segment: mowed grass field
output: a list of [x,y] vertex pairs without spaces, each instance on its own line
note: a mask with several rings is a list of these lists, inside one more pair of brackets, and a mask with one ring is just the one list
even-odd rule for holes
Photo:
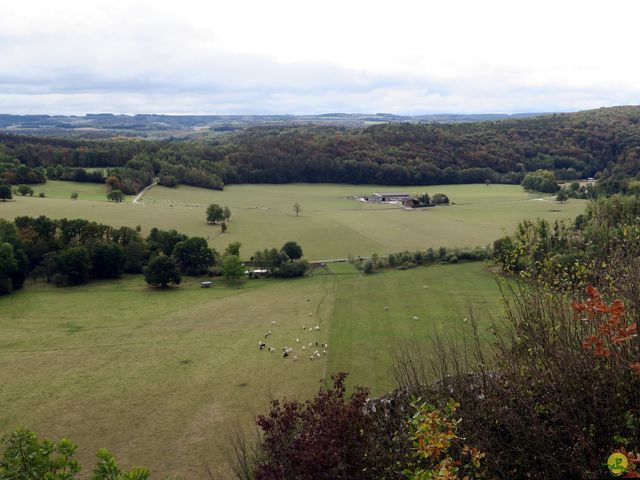
[[[64,181],[49,180],[44,184],[40,184],[32,185],[35,197],[41,192],[45,192],[45,198],[70,200],[72,192],[78,192],[78,199],[75,201],[106,201],[106,197],[108,190],[106,184],[87,183]],[[126,196],[126,201],[130,201],[134,196]]]
[[[426,267],[361,276],[350,264],[331,265],[331,272],[293,280],[252,280],[235,287],[218,280],[211,289],[200,289],[197,279],[188,279],[180,287],[164,291],[147,288],[141,276],[62,289],[39,283],[0,299],[0,433],[22,426],[51,437],[67,437],[80,444],[79,455],[88,472],[97,448],[108,447],[123,465],[142,464],[151,468],[156,479],[176,474],[186,479],[208,478],[207,469],[225,474],[231,428],[236,422],[250,432],[253,415],[267,411],[269,399],[284,396],[307,399],[317,391],[320,379],[337,370],[350,371],[349,383],[370,386],[375,394],[382,394],[393,386],[388,364],[395,344],[402,339],[425,341],[436,332],[462,335],[467,298],[487,324],[489,317],[500,317],[498,288],[485,263],[474,263]],[[327,356],[308,360],[316,342],[329,344]],[[271,330],[267,343],[277,349],[275,353],[259,352],[258,343]],[[282,359],[281,348],[292,347],[299,360]],[[320,330],[307,331],[318,324]]]
[[[60,185],[68,182],[51,182],[52,198],[17,197],[15,202],[0,203],[0,218],[12,219],[19,215],[45,215],[56,218],[85,218],[116,226],[141,226],[145,233],[153,227],[174,228],[189,235],[206,237],[212,247],[222,251],[229,242],[241,241],[243,257],[247,258],[258,249],[279,247],[289,240],[296,240],[303,246],[307,259],[318,260],[391,253],[402,250],[444,246],[483,246],[512,231],[523,218],[545,218],[550,219],[573,218],[584,211],[586,201],[571,200],[562,205],[551,199],[524,192],[519,185],[449,185],[425,187],[315,184],[257,185],[230,185],[223,192],[185,186],[174,189],[158,186],[151,189],[143,196],[141,204],[107,202],[103,194],[86,192],[76,202],[67,198],[76,186]],[[354,195],[372,193],[378,191],[446,193],[455,205],[424,209],[406,210],[394,206],[366,204],[349,198]],[[227,232],[222,234],[219,226],[205,223],[206,208],[211,202],[229,206],[233,215]],[[302,207],[302,213],[297,218],[292,207],[297,201]],[[83,184],[89,189],[104,188],[99,185]]]

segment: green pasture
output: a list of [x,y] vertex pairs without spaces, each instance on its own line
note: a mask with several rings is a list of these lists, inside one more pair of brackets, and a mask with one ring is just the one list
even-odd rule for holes
[[[241,254],[247,259],[255,250],[280,246],[289,240],[297,240],[303,247],[307,258],[313,260],[345,258],[349,255],[367,256],[373,253],[384,254],[402,250],[444,246],[483,246],[512,231],[523,218],[543,217],[551,220],[574,217],[583,212],[586,202],[574,199],[562,204],[540,195],[527,193],[516,185],[448,185],[432,187],[400,187],[360,185],[305,184],[280,185],[231,185],[220,191],[183,186],[174,189],[158,186],[151,189],[143,196],[141,204],[106,202],[104,197],[93,199],[81,197],[75,202],[67,198],[73,188],[60,188],[64,198],[17,197],[14,202],[0,203],[0,218],[12,219],[19,215],[45,215],[57,218],[85,218],[113,225],[141,226],[145,233],[153,227],[174,228],[183,233],[207,238],[211,246],[222,251],[229,242],[240,241],[243,245]],[[395,206],[366,204],[348,197],[378,191],[392,191],[446,193],[456,205],[423,209],[407,210]],[[219,225],[210,225],[205,222],[205,209],[210,202],[229,206],[233,215],[227,232],[222,234]],[[301,215],[297,218],[292,207],[297,201],[302,207]],[[103,188],[98,185],[82,184],[90,189]],[[54,186],[65,182],[49,182]]]
[[[329,272],[319,271],[309,278],[289,280],[252,280],[235,287],[216,280],[212,289],[201,289],[197,279],[188,279],[180,287],[168,290],[147,289],[141,275],[68,288],[29,283],[25,289],[0,298],[0,433],[22,426],[54,438],[65,436],[80,444],[79,455],[83,465],[91,465],[97,448],[108,447],[123,465],[139,464],[152,468],[155,479],[177,474],[186,479],[208,478],[208,470],[225,474],[231,428],[236,424],[250,432],[253,415],[266,411],[270,399],[284,396],[308,399],[320,386],[320,379],[337,370],[349,370],[349,385],[368,385],[377,394],[386,392],[393,384],[388,367],[395,343],[406,338],[422,341],[437,332],[461,336],[468,298],[486,323],[490,316],[499,316],[497,287],[485,264],[481,262],[378,273],[363,277],[349,264],[331,265]],[[330,344],[326,356],[308,360],[315,349],[315,342]],[[260,352],[257,343],[271,330],[267,343],[276,349],[276,353]],[[282,359],[281,348],[287,346],[295,348],[289,359]]]
[[[50,180],[43,184],[32,185],[34,192],[34,196],[37,196],[39,192],[44,192],[47,198],[70,200],[70,197],[73,192],[78,192],[78,200],[93,201],[107,201],[106,196],[108,192],[106,185],[104,184],[77,182]],[[133,196],[127,197],[130,200]]]

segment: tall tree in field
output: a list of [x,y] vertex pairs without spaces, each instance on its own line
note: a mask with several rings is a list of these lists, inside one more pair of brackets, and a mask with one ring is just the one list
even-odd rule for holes
[[303,256],[303,251],[301,247],[297,242],[293,241],[289,241],[284,244],[281,250],[283,252],[292,260],[298,259]]
[[216,204],[210,204],[207,209],[206,214],[206,218],[207,222],[215,224],[219,221],[225,220],[225,211],[220,205]]
[[301,205],[297,202],[295,204],[294,202],[293,209],[295,213],[297,217],[298,216],[302,209]]
[[124,194],[122,191],[118,190],[113,190],[107,194],[107,199],[114,202],[119,203],[123,201],[124,199]]
[[569,198],[567,193],[564,189],[559,191],[556,197],[556,200],[562,204],[563,203]]

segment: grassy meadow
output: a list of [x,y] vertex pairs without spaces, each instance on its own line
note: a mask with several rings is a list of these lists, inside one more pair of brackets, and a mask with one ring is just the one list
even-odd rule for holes
[[[141,204],[131,204],[131,196],[122,204],[109,203],[99,189],[105,187],[90,184],[63,185],[70,182],[50,182],[42,188],[50,188],[46,198],[16,197],[16,201],[0,204],[0,218],[12,219],[19,215],[45,215],[55,218],[85,218],[113,225],[141,226],[145,233],[153,227],[174,228],[183,233],[206,237],[212,247],[222,251],[229,242],[239,241],[243,244],[242,253],[246,258],[259,249],[282,246],[287,240],[297,240],[303,247],[307,258],[313,260],[345,258],[349,255],[367,256],[373,253],[384,254],[402,250],[444,246],[483,246],[511,231],[524,218],[573,218],[584,210],[586,201],[571,200],[563,204],[537,194],[528,194],[517,185],[450,185],[422,187],[316,184],[256,185],[231,185],[220,191],[184,186],[174,189],[158,186],[151,189],[143,196]],[[445,193],[455,205],[424,209],[406,210],[394,206],[366,204],[348,197],[378,191],[393,191]],[[219,227],[205,223],[205,209],[210,202],[229,206],[233,215],[227,232],[222,235]],[[297,218],[292,207],[297,201],[302,207],[302,213]],[[79,191],[80,197],[76,202],[69,199],[70,192]],[[86,192],[78,190],[83,185]]]
[[[36,196],[41,192],[45,193],[46,198],[70,200],[70,197],[73,192],[78,192],[78,200],[87,201],[106,201],[106,196],[108,192],[106,184],[89,183],[79,182],[49,180],[44,184],[31,185],[34,190],[34,196]],[[134,196],[126,196],[127,200],[130,201]]]
[[[177,474],[186,479],[208,478],[207,469],[224,474],[230,428],[236,423],[250,430],[252,414],[265,412],[270,399],[283,396],[307,398],[317,390],[320,379],[337,370],[350,371],[350,383],[370,386],[375,394],[385,393],[393,384],[388,364],[395,342],[406,337],[422,341],[438,331],[462,336],[467,298],[485,321],[500,316],[497,286],[484,263],[441,265],[362,276],[349,264],[331,264],[331,271],[296,280],[252,280],[235,287],[216,280],[212,289],[200,289],[197,279],[188,279],[180,287],[163,291],[148,289],[140,275],[69,288],[56,288],[39,282],[0,299],[0,406],[0,432],[23,426],[52,437],[65,436],[80,444],[79,455],[83,465],[92,465],[96,449],[108,446],[123,465],[137,464],[152,467],[155,479]],[[308,360],[317,343],[329,342],[328,356]],[[276,348],[276,353],[259,352],[258,343],[270,329],[273,333],[266,342]],[[281,358],[283,346],[294,347],[298,360]],[[309,332],[308,327],[318,325],[321,330]]]

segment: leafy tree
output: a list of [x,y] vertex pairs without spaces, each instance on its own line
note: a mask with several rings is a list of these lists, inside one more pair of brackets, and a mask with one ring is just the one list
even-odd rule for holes
[[564,189],[559,191],[556,197],[556,200],[561,203],[561,204],[565,202],[569,197],[566,191]]
[[70,247],[57,254],[56,259],[56,273],[58,276],[56,283],[60,285],[72,284],[70,285],[85,283],[88,281],[91,263],[88,251],[84,246]]
[[[75,458],[77,446],[65,438],[56,443],[46,439],[39,441],[35,433],[25,430],[17,430],[2,438],[0,442],[4,447],[2,457],[0,457],[0,479],[5,480],[76,480],[82,467]],[[117,465],[112,455],[106,449],[102,449],[97,452],[98,461],[93,473],[92,480],[147,480],[150,472],[144,468],[134,467],[128,472],[123,472]]]
[[174,259],[163,255],[159,255],[151,259],[145,270],[145,281],[151,286],[160,286],[164,288],[171,284],[178,285],[181,281],[181,277]]
[[5,447],[0,463],[0,479],[15,480],[29,480],[33,479],[52,480],[73,480],[80,471],[80,466],[74,458],[77,446],[64,438],[57,443],[47,440],[39,441],[36,435],[32,432],[24,430],[18,430],[1,439]]
[[125,257],[124,271],[128,273],[143,273],[143,265],[148,255],[148,251],[144,242],[140,241],[131,241],[124,246],[123,250]]
[[371,274],[373,271],[373,262],[370,260],[366,260],[362,265],[362,272],[365,274]]
[[207,272],[209,266],[214,263],[214,255],[211,249],[208,248],[207,242],[204,238],[198,237],[192,237],[188,239],[177,243],[172,254],[181,272],[187,275],[201,275]]
[[167,187],[174,188],[178,186],[179,184],[178,180],[175,176],[171,175],[163,175],[159,180],[159,184]]
[[[0,245],[5,243],[10,245],[13,250],[13,258],[16,263],[16,268],[13,273],[9,276],[11,281],[11,286],[13,290],[22,288],[29,271],[29,259],[26,253],[24,243],[20,237],[16,226],[12,223],[0,218]],[[6,258],[9,258],[5,251]]]
[[150,472],[146,468],[134,467],[128,472],[123,472],[116,463],[115,460],[108,450],[104,449],[100,449],[97,454],[98,460],[97,464],[93,472],[93,480],[147,480],[150,476]]
[[111,191],[107,194],[107,199],[114,202],[119,203],[123,201],[124,199],[124,193],[121,191],[116,189]]
[[0,198],[4,203],[4,201],[12,199],[13,197],[12,191],[10,186],[6,184],[0,184]]
[[522,187],[527,191],[536,191],[546,193],[555,193],[559,189],[554,172],[547,170],[538,170],[535,172],[526,174],[521,183]]
[[223,209],[223,219],[228,221],[231,217],[231,212],[230,210],[226,205]]
[[225,214],[224,210],[220,205],[216,204],[211,204],[207,207],[206,214],[206,218],[207,222],[215,224],[216,222],[221,221],[225,219]]
[[301,205],[297,202],[295,204],[294,202],[293,209],[295,213],[297,217],[298,216],[302,209]]
[[0,294],[10,293],[13,289],[13,282],[12,278],[18,270],[18,264],[14,256],[14,250],[11,244],[7,243],[0,243]]
[[123,248],[119,245],[112,243],[100,243],[94,247],[92,258],[93,270],[94,275],[99,278],[114,278],[118,277],[123,273],[125,268],[126,258]]
[[148,237],[149,248],[153,251],[162,253],[167,256],[172,255],[177,243],[186,240],[187,236],[178,232],[174,229],[168,230],[160,230],[154,227],[151,230]]
[[293,241],[287,241],[283,246],[281,250],[283,252],[292,260],[300,259],[303,255],[303,251],[301,246],[297,242]]
[[225,251],[224,255],[228,255],[239,256],[240,254],[240,249],[242,245],[241,242],[236,242],[229,243]]
[[73,201],[74,200],[78,199],[78,193],[76,192],[72,192],[70,197]]
[[45,196],[45,192],[39,192],[38,196],[41,198],[45,198],[46,194]]
[[17,191],[20,195],[24,196],[28,195],[33,196],[34,192],[34,191],[30,186],[26,185],[20,185],[17,187]]
[[223,275],[226,279],[230,280],[235,284],[243,275],[244,277],[245,268],[240,259],[237,255],[228,254],[224,257],[223,262]]

